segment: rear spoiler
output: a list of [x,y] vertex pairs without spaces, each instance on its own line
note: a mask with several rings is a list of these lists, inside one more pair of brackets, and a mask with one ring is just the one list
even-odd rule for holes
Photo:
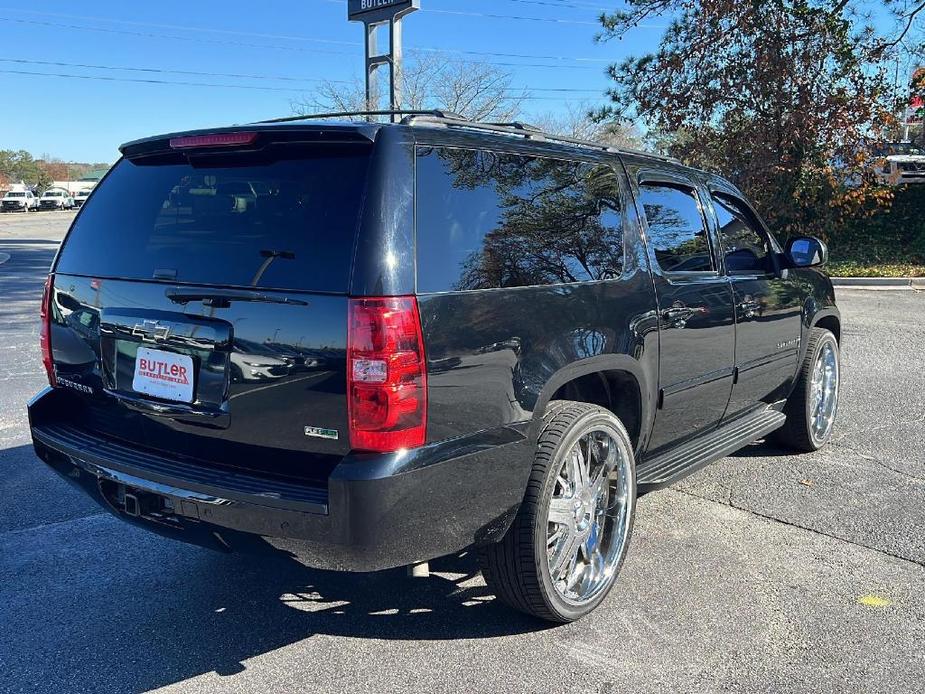
[[[373,123],[327,124],[323,122],[309,125],[263,125],[259,124],[172,133],[131,141],[120,146],[119,150],[126,158],[133,159],[176,151],[190,151],[191,146],[177,146],[177,142],[202,141],[194,147],[205,152],[228,151],[254,151],[262,149],[268,144],[280,142],[305,143],[321,142],[332,143],[373,143],[381,126]],[[250,134],[254,137],[240,138],[239,144],[232,144],[235,135]],[[210,136],[214,136],[214,144],[209,144]]]

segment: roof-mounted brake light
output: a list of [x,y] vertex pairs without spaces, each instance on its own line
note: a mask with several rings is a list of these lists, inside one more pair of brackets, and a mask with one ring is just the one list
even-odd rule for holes
[[257,132],[231,132],[179,137],[170,139],[170,149],[183,149],[200,148],[241,146],[253,144],[257,137]]

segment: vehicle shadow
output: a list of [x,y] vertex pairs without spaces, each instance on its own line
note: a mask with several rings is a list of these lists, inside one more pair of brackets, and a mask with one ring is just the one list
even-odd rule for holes
[[765,439],[761,439],[746,446],[728,455],[728,457],[739,458],[776,457],[783,456],[793,455],[796,453],[792,449],[788,449],[775,443]]
[[[5,597],[0,603],[0,660],[17,664],[9,674],[27,691],[38,681],[49,691],[140,691],[158,688],[211,672],[226,676],[242,671],[247,660],[287,647],[297,648],[308,661],[322,651],[309,638],[319,635],[359,639],[424,641],[492,638],[542,630],[550,626],[498,605],[479,577],[475,556],[466,552],[432,561],[430,578],[410,578],[403,568],[365,575],[312,570],[285,555],[259,556],[218,553],[165,539],[119,522],[108,514],[83,516],[0,534],[0,579]],[[47,491],[62,508],[83,501],[80,494],[51,473],[37,459],[25,460],[22,447],[13,449],[26,472],[22,482],[52,480],[61,484]],[[14,508],[0,512],[18,514]]]

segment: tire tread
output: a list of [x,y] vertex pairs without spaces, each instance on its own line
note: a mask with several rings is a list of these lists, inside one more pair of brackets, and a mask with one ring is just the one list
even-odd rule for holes
[[807,416],[806,407],[806,401],[809,396],[816,354],[819,343],[830,335],[834,340],[834,335],[826,329],[814,327],[809,334],[805,356],[797,377],[797,383],[783,410],[786,417],[785,424],[773,434],[772,438],[778,443],[802,452],[812,452],[820,448],[814,442],[810,434],[810,423]]
[[478,556],[484,579],[500,601],[515,609],[549,621],[560,622],[570,621],[555,611],[544,597],[540,583],[541,579],[534,551],[533,529],[537,513],[544,507],[542,495],[548,470],[555,461],[555,454],[561,441],[579,418],[594,411],[612,414],[604,408],[587,403],[568,401],[552,401],[544,414],[544,425],[539,437],[531,473],[520,509],[507,533],[501,541],[478,548]]

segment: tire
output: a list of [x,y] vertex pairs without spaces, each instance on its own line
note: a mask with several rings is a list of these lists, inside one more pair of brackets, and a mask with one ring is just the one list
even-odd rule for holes
[[[833,333],[821,328],[812,328],[808,340],[806,354],[797,377],[796,385],[783,410],[786,417],[785,425],[772,434],[772,440],[781,445],[802,452],[813,452],[824,446],[831,438],[837,414],[840,383],[840,354],[838,342]],[[819,409],[818,393],[814,393],[814,378],[820,365],[823,371],[823,410]],[[829,371],[833,376],[831,393],[826,386]]]
[[[579,402],[553,401],[547,408],[525,496],[511,527],[501,541],[477,549],[484,580],[501,602],[517,610],[547,621],[565,623],[577,620],[594,610],[605,598],[614,584],[627,552],[632,532],[636,498],[635,467],[632,442],[620,420],[611,412],[599,406]],[[583,486],[576,465],[575,450],[588,451]],[[557,516],[573,514],[566,524],[552,520],[550,512],[554,503]],[[568,578],[580,576],[572,593]],[[599,474],[604,468],[610,472],[606,476]],[[568,575],[561,579],[563,567]],[[605,461],[614,461],[610,468]]]

